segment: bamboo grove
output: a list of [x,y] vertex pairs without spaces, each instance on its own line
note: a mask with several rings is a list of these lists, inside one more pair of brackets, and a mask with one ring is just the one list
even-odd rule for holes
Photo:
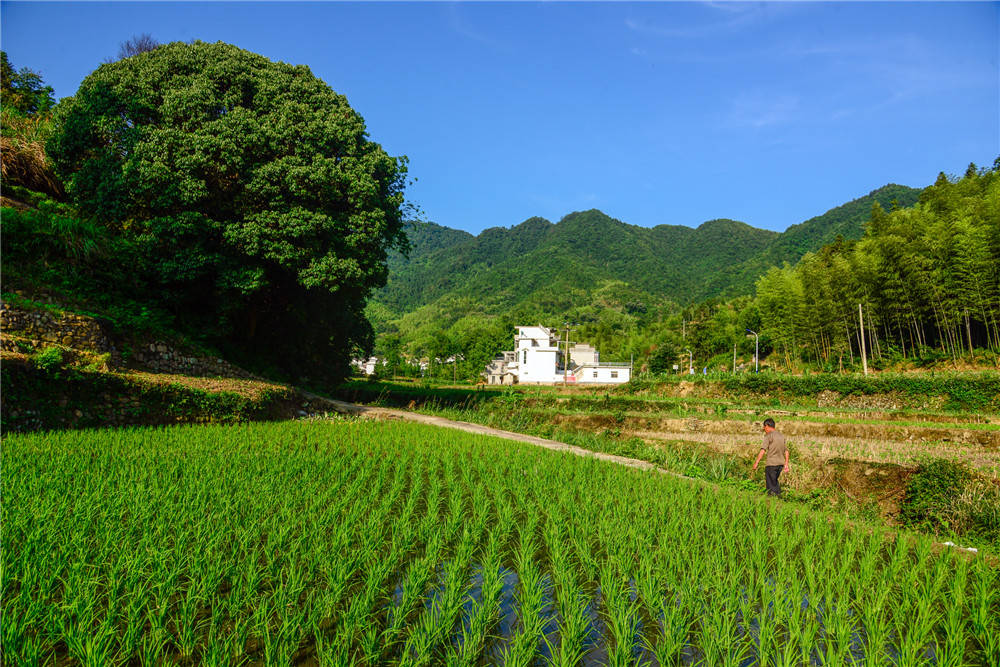
[[39,433],[6,437],[3,479],[2,636],[4,664],[407,665],[838,665],[983,665],[1000,663],[1000,591],[997,568],[984,556],[968,558],[919,536],[885,534],[751,494],[504,441],[414,424],[341,421]]
[[858,304],[863,310],[866,344],[873,358],[961,358],[977,349],[1000,353],[1000,158],[992,169],[978,169],[972,164],[962,179],[950,179],[941,174],[935,183],[923,191],[916,206],[886,211],[875,204],[863,238],[856,242],[839,241],[803,258],[797,265],[772,269],[757,282],[757,302],[764,331],[784,359],[855,364],[862,342]]

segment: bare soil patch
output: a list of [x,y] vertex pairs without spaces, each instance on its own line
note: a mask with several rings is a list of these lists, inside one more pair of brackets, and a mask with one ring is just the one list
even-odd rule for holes
[[[1000,431],[964,429],[961,424],[955,424],[950,428],[938,427],[911,426],[896,424],[863,424],[844,422],[834,423],[803,420],[786,420],[779,423],[779,430],[787,436],[816,437],[833,437],[862,440],[873,439],[902,442],[947,442],[974,445],[993,450],[1000,449]],[[760,424],[758,420],[706,420],[694,418],[663,418],[635,416],[627,416],[622,424],[624,428],[669,432],[691,431],[735,436],[760,436]],[[576,415],[563,415],[571,420]]]
[[[947,442],[906,441],[876,438],[863,439],[821,435],[793,435],[782,429],[789,438],[789,444],[795,456],[806,456],[820,463],[839,458],[869,463],[887,463],[909,466],[917,465],[926,458],[942,458],[963,462],[976,471],[1000,479],[1000,452],[974,444]],[[622,433],[639,437],[649,442],[679,440],[705,443],[713,450],[722,453],[752,458],[759,449],[761,440],[759,434],[737,434],[700,431],[696,429],[670,430],[622,429]]]

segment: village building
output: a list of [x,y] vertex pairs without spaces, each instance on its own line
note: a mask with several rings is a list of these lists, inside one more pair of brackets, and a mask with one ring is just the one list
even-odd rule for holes
[[560,349],[560,343],[557,332],[541,326],[518,326],[514,341],[514,350],[504,352],[488,364],[484,373],[488,384],[553,384],[557,383],[590,384],[614,384],[628,382],[631,377],[631,364],[600,362],[598,350],[586,344],[576,344],[569,349],[569,354]]
[[516,355],[514,351],[505,351],[487,365],[485,375],[489,384],[506,385],[511,385],[516,383],[517,377],[511,367],[515,361]]
[[374,374],[380,363],[384,363],[377,357],[373,356],[366,359],[358,358],[352,359],[351,363],[361,374],[368,375]]

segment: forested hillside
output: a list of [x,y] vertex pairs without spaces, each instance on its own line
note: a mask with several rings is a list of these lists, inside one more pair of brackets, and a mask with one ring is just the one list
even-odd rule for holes
[[[439,232],[425,243],[426,227],[414,227],[416,243],[410,261],[394,261],[399,268],[376,298],[401,315],[446,296],[471,298],[481,303],[486,312],[498,313],[526,302],[555,301],[552,305],[563,310],[573,305],[562,296],[573,290],[593,291],[605,280],[621,281],[659,298],[681,299],[688,294],[698,296],[705,275],[732,264],[748,252],[761,252],[777,234],[730,220],[708,221],[697,229],[680,226],[659,226],[651,229],[626,224],[596,210],[568,214],[556,224],[535,217],[511,228],[491,228],[474,238],[446,237]],[[452,245],[440,244],[453,239]]]
[[411,249],[407,258],[398,252],[390,258],[389,284],[370,301],[366,312],[381,336],[379,352],[395,358],[404,350],[419,356],[446,357],[456,353],[469,357],[465,375],[474,378],[478,366],[506,344],[511,328],[520,322],[578,323],[580,339],[598,345],[608,360],[648,359],[656,352],[655,368],[672,362],[678,351],[693,344],[702,358],[728,352],[731,361],[733,340],[745,347],[743,329],[760,325],[754,306],[748,306],[758,278],[769,269],[798,261],[803,255],[837,239],[860,239],[874,203],[888,209],[915,204],[920,190],[890,184],[778,234],[731,220],[711,220],[696,228],[662,225],[651,228],[630,225],[594,210],[569,214],[557,223],[534,217],[511,228],[491,228],[476,236],[430,223],[411,223],[408,229]]
[[914,204],[920,190],[897,185],[889,185],[779,233],[758,229],[733,220],[711,220],[695,229],[674,224],[645,228],[627,224],[596,210],[571,213],[555,224],[541,218],[532,218],[510,228],[491,228],[476,236],[430,223],[412,223],[408,229],[411,247],[408,258],[397,252],[390,260],[391,275],[387,285],[374,299],[399,317],[443,297],[475,299],[487,312],[498,313],[530,301],[566,301],[559,296],[574,290],[591,291],[607,280],[622,281],[655,299],[689,303],[721,295],[730,296],[751,293],[756,279],[771,267],[794,261],[840,236],[846,239],[859,239],[872,204],[907,206]]
[[921,190],[895,184],[889,184],[861,197],[785,230],[762,252],[739,263],[726,272],[707,277],[705,296],[718,295],[732,295],[748,293],[744,286],[753,283],[770,268],[797,261],[807,252],[814,251],[834,241],[839,237],[845,240],[856,240],[862,237],[865,223],[869,220],[872,205],[877,203],[884,209],[912,206],[917,200]]
[[796,265],[772,269],[757,282],[757,298],[764,327],[780,352],[789,360],[797,358],[823,362],[859,357],[861,344],[858,305],[865,313],[865,335],[870,354],[899,358],[972,357],[974,349],[1000,351],[1000,172],[970,166],[963,178],[952,180],[941,174],[933,186],[924,189],[916,205],[887,212],[878,204],[873,205],[863,239],[856,242],[834,243],[806,256]]
[[[527,322],[559,327],[565,322],[575,323],[573,338],[597,345],[605,361],[635,361],[638,368],[658,372],[681,363],[714,370],[732,369],[735,351],[738,365],[752,368],[755,341],[746,330],[758,332],[761,356],[770,367],[861,370],[858,304],[863,303],[869,364],[876,368],[902,364],[923,365],[945,360],[970,364],[995,363],[1000,344],[1000,172],[971,165],[963,178],[942,176],[924,191],[890,185],[777,235],[730,221],[711,221],[696,229],[662,226],[647,230],[615,221],[596,211],[572,214],[555,225],[536,218],[509,230],[495,229],[448,246],[439,227],[430,235],[416,235],[415,255],[434,278],[405,266],[399,274],[414,276],[414,294],[437,290],[442,296],[399,317],[376,302],[367,311],[382,332],[378,350],[400,362],[403,351],[433,360],[458,354],[465,358],[446,374],[475,379],[486,360],[509,344],[513,327]],[[735,285],[756,263],[766,268],[752,280],[752,293],[704,298],[707,283]],[[670,288],[686,285],[691,298],[682,300]],[[503,252],[514,248],[522,254],[502,262]],[[449,274],[440,258],[463,271]],[[757,250],[740,264],[749,247]],[[794,265],[784,258],[801,256]]]

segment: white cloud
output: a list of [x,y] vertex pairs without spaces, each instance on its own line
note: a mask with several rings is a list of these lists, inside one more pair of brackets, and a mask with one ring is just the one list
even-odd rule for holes
[[448,21],[451,28],[457,33],[462,36],[490,47],[500,49],[506,48],[506,44],[499,40],[478,30],[470,25],[463,14],[459,3],[449,3],[448,8]]
[[662,37],[684,39],[706,37],[718,34],[740,30],[764,19],[768,13],[768,7],[743,3],[702,3],[702,6],[716,10],[715,15],[703,22],[686,24],[668,25],[657,24],[634,18],[627,18],[624,23],[627,28],[635,32]]
[[741,95],[734,99],[727,117],[728,124],[737,127],[751,127],[757,129],[777,125],[784,125],[794,121],[798,117],[800,109],[800,99],[798,95],[790,94],[768,95],[760,93],[750,93]]

